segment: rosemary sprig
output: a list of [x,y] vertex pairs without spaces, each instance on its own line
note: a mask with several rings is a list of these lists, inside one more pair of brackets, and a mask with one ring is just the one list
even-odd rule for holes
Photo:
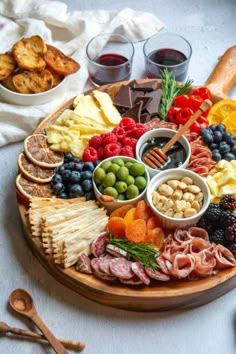
[[162,84],[162,95],[158,113],[161,119],[166,120],[167,120],[167,113],[170,108],[175,97],[189,92],[191,84],[193,83],[193,80],[189,79],[183,85],[179,85],[174,79],[173,77],[173,73],[166,68],[161,72]]
[[159,256],[159,252],[157,248],[147,245],[149,244],[143,243],[137,243],[130,241],[126,239],[116,238],[109,238],[109,243],[120,248],[128,253],[128,255],[132,256],[143,264],[153,269],[160,268],[156,263],[155,261],[158,256]]

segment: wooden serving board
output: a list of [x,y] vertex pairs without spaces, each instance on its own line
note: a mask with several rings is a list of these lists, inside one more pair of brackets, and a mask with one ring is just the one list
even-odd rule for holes
[[[27,208],[19,201],[18,205],[21,218],[26,232],[25,235],[31,249],[44,267],[61,283],[89,299],[105,305],[128,310],[139,311],[160,311],[193,308],[207,303],[223,295],[236,287],[236,267],[220,271],[216,275],[203,279],[193,281],[185,280],[172,280],[164,283],[152,281],[150,286],[125,286],[119,283],[107,282],[101,280],[93,276],[77,272],[74,267],[64,269],[54,264],[52,257],[45,254],[42,244],[38,238],[32,237],[25,213]],[[213,95],[213,104],[223,98],[219,96],[219,90],[224,83],[224,96],[230,90],[233,85],[231,71],[228,74],[228,62],[233,54],[230,51],[230,56],[226,53],[228,55],[226,64],[222,65],[223,56],[220,62],[214,70],[206,84],[212,89],[214,85],[218,88],[217,94]],[[71,107],[74,98],[71,98],[61,106],[45,118],[37,128],[34,133],[42,132],[44,128],[56,120],[59,115],[67,108]],[[100,87],[100,90],[108,92],[112,97],[118,90],[121,85],[129,82],[124,82]],[[136,80],[141,83],[149,81],[148,79]],[[233,53],[236,59],[236,53],[234,50]],[[221,73],[227,68],[224,75]],[[217,81],[220,76],[221,83]],[[226,82],[229,86],[225,86]]]

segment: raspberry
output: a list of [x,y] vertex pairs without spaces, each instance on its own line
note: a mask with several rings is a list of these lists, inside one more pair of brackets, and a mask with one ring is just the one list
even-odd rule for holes
[[117,136],[113,133],[112,132],[110,133],[103,134],[102,143],[103,147],[104,146],[108,144],[114,144],[112,143],[116,144],[117,142]]
[[97,153],[99,161],[100,160],[101,160],[105,159],[104,150],[103,146],[102,148],[101,146],[99,149],[98,147]]
[[89,146],[94,148],[97,149],[102,145],[102,136],[100,135],[96,135],[92,136],[89,140]]
[[135,126],[136,125],[135,121],[131,118],[127,117],[123,117],[119,124],[119,126],[123,128],[126,132],[128,130],[133,130],[133,129]]
[[133,149],[131,146],[127,145],[123,146],[120,150],[120,154],[121,156],[125,156],[134,158],[134,154]]
[[104,148],[104,154],[106,158],[119,155],[120,151],[120,146],[118,144],[112,143],[111,144],[107,144]]
[[147,132],[147,130],[145,126],[141,124],[137,123],[139,124],[136,124],[136,126],[133,130],[132,133],[132,137],[138,139],[145,133]]
[[125,130],[121,127],[120,126],[116,126],[118,127],[115,127],[112,131],[116,136],[118,140],[118,141],[122,141],[126,134]]
[[131,146],[134,151],[135,148],[137,143],[137,139],[136,139],[129,137],[125,137],[122,141],[123,146],[127,145]]
[[96,149],[92,147],[87,147],[84,151],[82,156],[82,160],[85,162],[93,162],[97,160],[98,159],[98,155]]

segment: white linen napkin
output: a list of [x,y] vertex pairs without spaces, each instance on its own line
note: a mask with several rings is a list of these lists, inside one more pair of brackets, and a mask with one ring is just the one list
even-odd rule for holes
[[41,105],[33,106],[25,106],[10,104],[6,103],[0,95],[0,146],[1,146],[24,139],[27,135],[31,134],[41,120],[67,99],[81,93],[88,78],[85,50],[86,45],[89,40],[96,35],[102,32],[113,32],[125,35],[133,42],[144,40],[162,29],[164,25],[159,19],[150,13],[135,11],[129,8],[126,8],[120,11],[107,11],[103,10],[85,11],[77,11],[69,12],[66,4],[58,1],[40,0],[2,0],[0,3],[0,53],[3,53],[22,37],[28,37],[36,34],[42,37],[46,43],[51,44],[61,50],[67,55],[71,56],[80,63],[81,67],[77,73],[68,77],[68,86],[67,91],[63,97],[61,96],[52,102]]

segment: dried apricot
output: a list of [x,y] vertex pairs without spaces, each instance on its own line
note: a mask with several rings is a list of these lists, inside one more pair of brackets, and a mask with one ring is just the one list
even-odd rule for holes
[[116,209],[110,214],[110,218],[113,217],[121,217],[123,218],[130,209],[134,207],[130,204],[128,204],[123,206],[122,206]]
[[133,207],[129,210],[128,210],[124,217],[124,221],[125,225],[133,221],[134,219],[135,221],[135,215],[136,209],[137,208]]
[[124,219],[120,217],[113,217],[108,220],[107,227],[108,231],[112,234],[113,237],[124,238],[125,236],[125,226]]
[[158,216],[153,215],[153,216],[150,217],[147,222],[147,231],[148,231],[161,226],[160,220],[159,220]]
[[150,217],[153,216],[153,212],[144,200],[142,200],[137,203],[135,214],[135,219],[144,219],[146,223]]
[[165,235],[162,229],[163,228],[157,227],[153,229],[148,231],[146,236],[145,241],[149,243],[151,245],[156,246],[159,250],[162,249],[162,248],[164,244]]
[[125,234],[128,240],[138,243],[144,241],[146,236],[146,224],[145,220],[141,219],[136,219],[126,224],[125,229]]

